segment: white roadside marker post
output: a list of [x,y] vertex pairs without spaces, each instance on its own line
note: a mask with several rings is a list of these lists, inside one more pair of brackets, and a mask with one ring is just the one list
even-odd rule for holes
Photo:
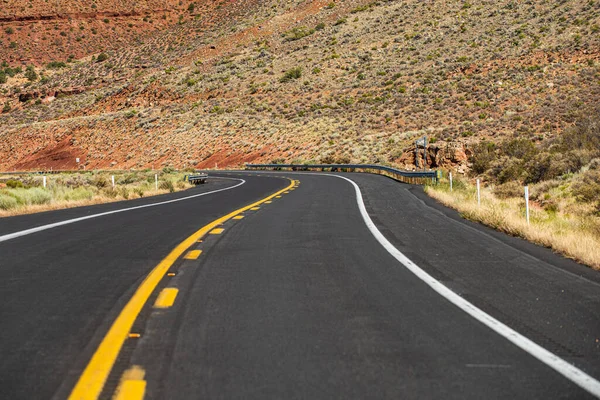
[[453,191],[453,181],[452,174],[450,171],[449,175],[450,189],[450,191]]
[[113,190],[115,187],[115,179],[113,174],[111,177],[112,184]]
[[529,193],[528,186],[525,186],[524,188],[524,192],[526,208],[526,219],[528,226],[530,223],[529,202]]
[[478,178],[476,182],[477,188],[477,199],[478,205],[479,207],[481,203],[480,192],[480,181]]
[[158,176],[159,175],[155,174],[155,190],[158,191]]
[[47,186],[47,177],[45,176],[43,176],[43,187],[46,188]]

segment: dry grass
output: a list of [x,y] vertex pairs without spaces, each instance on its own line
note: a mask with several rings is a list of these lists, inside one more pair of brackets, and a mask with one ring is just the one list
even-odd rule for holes
[[[115,189],[111,187],[108,173],[62,174],[49,176],[47,188],[41,187],[41,177],[36,175],[21,176],[17,183],[21,186],[15,187],[0,187],[0,217],[6,217],[69,208],[120,201],[144,197],[148,197],[187,189],[193,186],[183,180],[183,173],[171,172],[160,172],[158,189],[155,189],[154,172],[138,172],[114,174],[116,184]],[[11,179],[0,186],[11,184]]]
[[[116,197],[108,197],[99,195],[90,199],[76,200],[62,200],[54,201],[48,204],[34,205],[24,205],[18,208],[7,210],[0,209],[0,218],[21,215],[30,214],[47,211],[72,208],[92,205],[108,203],[126,200],[126,199],[120,196]],[[159,190],[157,191],[153,191],[145,192],[144,197],[149,197],[169,193],[169,190]],[[177,191],[182,189],[176,189]]]
[[524,199],[512,198],[502,200],[494,196],[488,188],[483,188],[481,194],[481,206],[477,205],[476,190],[472,185],[465,184],[463,188],[455,189],[451,192],[447,185],[431,186],[426,188],[427,194],[447,206],[456,209],[467,219],[479,222],[509,234],[517,236],[552,249],[565,256],[574,259],[595,269],[600,271],[600,237],[596,229],[599,222],[596,217],[545,211],[534,203],[530,203],[530,225],[526,223]]

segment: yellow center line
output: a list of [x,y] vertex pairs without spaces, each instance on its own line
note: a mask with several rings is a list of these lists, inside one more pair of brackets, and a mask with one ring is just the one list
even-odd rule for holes
[[133,367],[124,372],[120,382],[119,386],[113,399],[116,400],[142,400],[145,394],[146,382],[144,379],[145,375],[145,371],[139,366],[133,366]]
[[232,218],[235,220],[239,220],[244,218],[244,217],[243,215],[239,215]]
[[178,289],[174,288],[166,288],[161,291],[154,304],[154,308],[167,308],[172,306],[178,294]]
[[184,257],[185,259],[194,260],[198,259],[198,257],[202,254],[202,250],[190,250]]
[[260,209],[260,207],[254,207],[249,210],[253,211],[256,211]]
[[293,186],[291,182],[289,186],[261,200],[232,212],[204,226],[181,243],[155,267],[139,286],[134,294],[113,323],[87,365],[69,396],[69,400],[94,400],[98,398],[103,388],[107,378],[129,333],[134,322],[152,293],[171,267],[187,249],[213,229],[228,220],[254,207],[279,195]]
[[217,235],[222,233],[225,230],[222,228],[216,228],[212,230],[209,233],[213,235]]

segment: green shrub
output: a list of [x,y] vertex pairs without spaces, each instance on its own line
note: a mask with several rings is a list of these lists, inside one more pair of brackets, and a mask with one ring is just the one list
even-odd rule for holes
[[298,40],[311,35],[315,32],[315,29],[309,29],[303,26],[301,27],[296,27],[292,29],[284,34],[284,40],[287,41],[293,41]]
[[102,53],[100,54],[99,54],[96,60],[96,62],[102,62],[108,59],[109,58],[107,54],[106,53]]
[[64,195],[64,200],[72,201],[91,200],[95,195],[94,191],[84,187],[79,187],[71,190],[66,191]]
[[494,195],[502,199],[518,197],[522,196],[524,194],[524,190],[522,186],[519,182],[515,181],[511,181],[495,187],[493,190]]
[[176,190],[175,189],[173,184],[174,183],[168,180],[164,180],[166,181],[161,181],[159,185],[159,189],[163,190],[167,190],[171,193],[172,193]]
[[600,197],[600,170],[589,170],[584,173],[581,181],[575,183],[572,188],[573,194],[581,201],[588,202],[599,201]]
[[22,182],[17,180],[11,180],[13,179],[6,181],[6,186],[10,188],[23,188],[24,186]]
[[18,206],[18,202],[17,201],[14,197],[10,196],[0,193],[0,209],[4,210],[8,210],[16,208]]
[[51,69],[59,69],[64,68],[67,66],[65,62],[55,61],[53,61],[46,64],[46,68]]
[[37,80],[38,79],[38,75],[35,70],[33,66],[29,65],[31,66],[28,66],[24,75],[30,82],[33,82]]
[[94,176],[91,181],[91,184],[100,189],[107,187],[109,182],[108,183],[108,179],[104,176],[100,175],[96,176]]
[[292,80],[299,79],[302,75],[302,69],[301,67],[297,67],[289,70],[285,72],[284,76],[280,79],[280,83],[284,83],[288,82]]
[[532,141],[525,139],[514,139],[503,142],[501,146],[501,150],[506,156],[522,159],[534,155],[537,151]]
[[7,194],[15,198],[18,204],[25,205],[36,205],[47,204],[51,202],[52,198],[51,194],[45,189],[41,188],[34,187],[29,189],[23,188],[18,188],[12,189],[5,194]]
[[472,154],[469,158],[469,160],[472,164],[472,171],[476,174],[481,174],[485,172],[490,168],[491,164],[497,157],[495,144],[491,142],[483,141],[473,146],[471,150]]
[[102,194],[107,197],[110,198],[116,198],[119,193],[117,190],[111,187],[103,189]]

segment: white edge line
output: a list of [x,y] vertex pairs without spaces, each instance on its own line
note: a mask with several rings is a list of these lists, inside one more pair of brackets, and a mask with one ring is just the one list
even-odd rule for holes
[[228,187],[208,192],[198,194],[176,199],[160,202],[110,211],[76,218],[36,227],[0,236],[0,242],[4,242],[10,240],[35,233],[70,224],[90,219],[123,212],[162,205],[181,201],[216,193],[219,192],[233,189],[246,183],[245,179],[229,178],[224,178],[221,179],[228,179],[241,181],[241,182],[233,186]]
[[349,182],[354,186],[358,207],[366,225],[378,242],[399,262],[439,294],[471,316],[485,325],[509,341],[593,395],[600,398],[600,382],[588,374],[532,341],[483,311],[448,288],[419,267],[389,242],[377,228],[371,219],[364,204],[362,194],[358,185],[350,179],[342,176],[329,174],[310,174],[314,175],[324,175],[343,179]]

